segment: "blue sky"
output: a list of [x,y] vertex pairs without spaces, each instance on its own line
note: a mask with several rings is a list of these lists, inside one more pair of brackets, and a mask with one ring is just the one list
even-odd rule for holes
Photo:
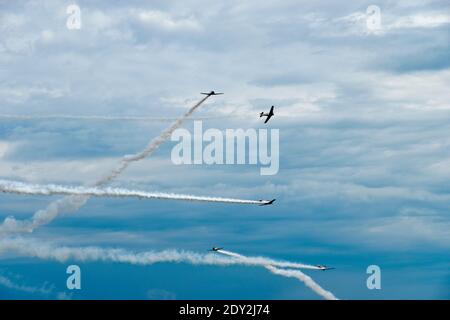
[[[92,115],[178,117],[199,99],[198,92],[213,89],[227,94],[210,100],[193,117],[218,117],[203,122],[204,128],[264,128],[257,114],[275,104],[277,112],[268,127],[280,129],[280,172],[273,176],[260,176],[258,166],[174,166],[169,158],[174,142],[165,143],[152,157],[131,166],[112,185],[146,190],[256,199],[277,198],[276,205],[262,208],[249,206],[124,199],[92,199],[80,210],[57,219],[27,237],[62,245],[120,247],[136,251],[176,248],[203,252],[215,244],[243,254],[336,266],[331,272],[307,272],[320,284],[342,299],[450,299],[450,187],[450,125],[449,4],[445,1],[350,2],[298,1],[236,1],[216,2],[191,0],[174,2],[160,1],[79,1],[83,28],[75,31],[66,29],[66,3],[60,1],[0,3],[0,114],[31,115]],[[83,290],[71,293],[65,287],[65,269],[69,264],[9,255],[1,257],[0,274],[24,285],[39,287],[46,283],[53,287],[51,294],[31,293],[0,285],[0,298],[132,298],[136,299],[173,298],[317,299],[316,295],[296,280],[277,277],[260,268],[195,266],[183,264],[162,264],[142,267],[109,263],[78,263],[83,271]],[[109,171],[123,155],[139,151],[169,123],[125,121],[63,120],[15,120],[0,118],[0,178],[38,183],[89,184]],[[11,215],[24,220],[58,197],[27,197],[2,194],[0,198],[0,220]],[[366,289],[366,268],[373,263],[382,269],[382,290]],[[381,10],[381,29],[372,33],[366,26],[366,7],[376,4]]]

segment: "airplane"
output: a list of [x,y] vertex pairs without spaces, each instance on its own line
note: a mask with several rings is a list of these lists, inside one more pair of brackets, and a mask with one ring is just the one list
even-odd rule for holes
[[265,200],[258,200],[262,202],[264,202],[258,206],[261,206],[272,205],[273,203],[276,199],[273,199],[269,201],[267,200],[263,201]]
[[262,112],[260,113],[260,117],[266,116],[267,117],[264,123],[267,123],[272,116],[274,116],[274,111],[273,113],[274,107],[275,106],[272,106],[269,112],[270,113],[266,113]]
[[223,249],[224,248],[218,247],[213,247],[213,248],[208,251],[211,251],[216,252]]
[[221,95],[225,93],[217,93],[214,91],[212,91],[208,93],[203,92],[200,94],[210,96],[217,95]]
[[332,269],[336,269],[332,267],[328,267],[324,265],[317,265],[317,269],[318,268],[322,271],[330,270]]

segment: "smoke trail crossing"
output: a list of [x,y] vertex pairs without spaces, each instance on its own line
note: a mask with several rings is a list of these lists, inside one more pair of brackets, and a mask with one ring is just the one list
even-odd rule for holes
[[49,243],[41,242],[35,239],[13,238],[4,238],[0,243],[0,254],[13,253],[23,256],[62,262],[73,260],[84,262],[89,262],[98,261],[124,263],[140,265],[150,265],[158,263],[186,263],[196,265],[204,265],[227,266],[237,265],[256,266],[265,266],[269,264],[280,267],[286,264],[295,265],[301,265],[294,262],[280,262],[261,257],[247,257],[244,259],[237,259],[230,257],[221,256],[210,253],[198,253],[190,251],[174,250],[134,252],[122,249],[115,249],[96,247],[69,247],[65,246],[59,247]]
[[14,238],[16,239],[5,238],[0,243],[0,255],[11,252],[20,255],[35,258],[65,262],[69,260],[75,260],[83,262],[91,262],[95,261],[125,263],[139,265],[150,265],[158,263],[186,263],[196,265],[230,266],[235,265],[260,266],[265,268],[274,274],[297,279],[301,281],[315,292],[326,299],[334,300],[338,299],[332,293],[324,289],[311,278],[299,270],[287,269],[279,269],[285,267],[304,266],[298,263],[285,261],[278,261],[261,257],[250,257],[244,256],[228,251],[220,250],[219,252],[225,256],[221,257],[210,253],[204,254],[188,251],[169,250],[157,251],[146,251],[137,253],[121,249],[111,249],[96,247],[58,247],[48,243],[42,243],[34,239],[27,240],[22,238]]
[[267,202],[267,200],[249,200],[228,198],[199,196],[180,194],[156,192],[149,192],[119,188],[76,187],[55,185],[46,185],[30,184],[19,182],[3,180],[0,180],[0,191],[6,193],[12,193],[26,195],[70,195],[79,196],[112,197],[133,197],[143,199],[153,199],[176,200],[223,203],[246,204],[263,204]]
[[119,175],[132,163],[143,159],[147,157],[153,153],[164,142],[169,139],[172,133],[183,124],[184,121],[192,115],[194,111],[202,105],[210,96],[209,95],[204,98],[200,100],[197,104],[190,108],[182,117],[178,119],[170,126],[165,130],[157,137],[152,140],[142,151],[133,155],[128,155],[122,158],[122,159],[118,166],[108,175],[96,182],[94,186],[100,186],[104,185],[108,183],[114,179]]
[[[7,217],[0,226],[0,236],[4,233],[14,233],[33,232],[33,230],[52,221],[63,212],[72,212],[76,211],[84,205],[89,200],[89,196],[69,196],[51,203],[44,209],[37,211],[29,220],[19,221],[12,217]],[[152,140],[143,150],[135,155],[123,157],[118,166],[110,172],[110,174],[97,181],[93,186],[101,186],[107,184],[119,175],[133,162],[138,161],[150,155],[164,142],[170,137],[171,133],[182,125],[184,121],[190,117],[196,109],[198,109],[210,96],[206,96],[187,111],[183,116],[179,118],[170,126],[157,137]]]
[[24,256],[61,262],[65,262],[69,260],[75,260],[83,262],[91,262],[95,261],[125,263],[137,265],[150,265],[158,263],[186,263],[194,265],[203,265],[226,266],[236,265],[257,266],[261,266],[267,269],[274,274],[298,279],[315,292],[326,299],[333,300],[337,299],[332,293],[319,286],[314,280],[297,269],[279,269],[284,267],[295,268],[306,268],[308,265],[293,262],[283,261],[278,261],[262,257],[252,257],[244,256],[224,250],[217,251],[225,256],[213,255],[215,254],[202,254],[189,251],[170,250],[156,251],[148,251],[137,253],[121,249],[112,249],[96,247],[58,247],[48,243],[42,243],[34,239],[12,238],[4,238],[0,243],[0,255],[11,252],[20,255]]
[[305,285],[311,289],[316,293],[324,298],[328,300],[338,300],[334,295],[334,294],[329,291],[324,289],[318,284],[309,276],[305,274],[299,270],[285,269],[281,269],[276,267],[272,265],[267,265],[266,268],[267,269],[274,274],[275,274],[287,277],[292,277],[302,281]]
[[[274,274],[283,276],[296,278],[302,282],[316,293],[324,298],[328,300],[337,300],[337,298],[330,292],[324,289],[318,284],[310,277],[298,269],[302,268],[307,269],[321,269],[315,266],[305,265],[303,267],[296,267],[297,264],[293,264],[289,262],[282,263],[276,261],[275,260],[276,264],[267,259],[263,265],[265,268]],[[232,257],[239,261],[245,261],[248,257],[229,251],[220,249],[216,251],[227,256]],[[282,268],[297,268],[296,270],[288,269],[279,269]]]
[[[306,269],[317,270],[321,270],[317,266],[299,263],[295,263],[282,261],[273,260],[266,258],[261,258],[265,263],[266,264],[270,264],[270,265],[279,267],[284,268]],[[249,257],[245,256],[229,251],[221,249],[215,251],[224,255],[243,260],[249,259]],[[251,258],[254,259],[256,258]]]

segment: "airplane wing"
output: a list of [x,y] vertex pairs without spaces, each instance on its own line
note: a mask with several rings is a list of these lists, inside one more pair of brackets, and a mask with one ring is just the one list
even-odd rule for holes
[[264,206],[273,204],[273,202],[277,199],[273,199],[269,201],[267,200],[263,201],[265,200],[258,200],[262,203],[258,205],[260,206]]
[[264,122],[265,123],[267,123],[270,119],[272,116],[272,114],[269,114]]
[[269,114],[274,115],[274,111],[273,113],[274,109],[274,106],[272,106],[270,110]]

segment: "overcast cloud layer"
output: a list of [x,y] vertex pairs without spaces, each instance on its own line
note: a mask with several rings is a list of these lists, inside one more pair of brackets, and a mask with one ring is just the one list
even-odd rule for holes
[[[0,178],[42,184],[85,185],[93,182],[113,168],[121,156],[139,151],[166,127],[168,122],[111,121],[79,119],[12,119],[1,115],[50,116],[54,115],[176,118],[199,100],[199,92],[215,90],[227,93],[210,99],[194,117],[205,117],[204,128],[264,128],[258,114],[274,104],[276,114],[267,127],[280,129],[280,172],[274,176],[260,176],[258,166],[174,166],[169,159],[173,141],[162,146],[152,157],[130,167],[112,186],[165,192],[252,199],[278,199],[273,206],[260,208],[158,201],[150,203],[128,199],[92,199],[80,210],[34,232],[33,237],[70,245],[122,246],[139,249],[161,250],[170,248],[203,251],[216,244],[247,255],[257,255],[336,266],[337,270],[310,276],[341,298],[448,298],[450,283],[448,252],[450,248],[450,49],[450,7],[447,1],[346,2],[304,1],[235,1],[217,2],[188,0],[175,2],[159,1],[80,1],[82,30],[66,29],[66,4],[59,1],[0,1]],[[146,298],[148,292],[162,292],[173,298],[232,298],[243,278],[248,279],[240,298],[317,298],[299,285],[263,272],[257,274],[230,267],[216,285],[217,270],[204,267],[178,266],[163,268],[150,266],[133,271],[147,279],[137,290],[139,280],[117,284],[127,297]],[[10,216],[24,220],[56,198],[1,195],[0,200],[0,220]],[[42,274],[26,274],[35,283],[53,282],[59,291],[65,290],[65,266],[49,262]],[[377,292],[365,289],[367,265],[378,264],[384,271],[383,290]],[[13,273],[22,273],[40,261],[0,257]],[[73,297],[94,298],[111,285],[107,278],[98,277],[93,286]],[[368,5],[377,5],[381,10],[381,28],[375,32],[366,27]],[[107,267],[115,278],[128,274],[129,269],[94,263],[81,267],[101,275]],[[14,294],[14,288],[0,288],[0,299]],[[174,274],[183,272],[189,280],[180,285]],[[209,276],[205,279],[198,278],[201,271]]]

